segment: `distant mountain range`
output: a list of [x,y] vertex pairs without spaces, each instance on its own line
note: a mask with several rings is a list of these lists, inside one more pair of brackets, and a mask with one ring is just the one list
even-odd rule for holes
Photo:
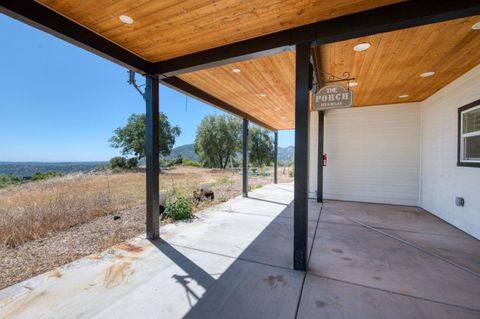
[[[164,159],[170,160],[175,159],[181,156],[182,158],[187,159],[194,161],[199,161],[199,156],[195,153],[194,144],[188,144],[180,146],[174,148],[169,156]],[[278,147],[278,157],[280,161],[286,160],[289,161],[293,160],[294,156],[294,146],[290,146],[286,147]]]
[[170,160],[180,157],[194,161],[199,161],[199,156],[195,153],[194,144],[186,144],[181,146],[180,146],[173,148],[173,149],[170,155],[165,158],[165,159]]
[[285,161],[283,160],[289,161],[293,161],[294,157],[294,154],[295,150],[294,146],[289,146],[287,147],[279,147],[278,150],[278,159],[281,161]]

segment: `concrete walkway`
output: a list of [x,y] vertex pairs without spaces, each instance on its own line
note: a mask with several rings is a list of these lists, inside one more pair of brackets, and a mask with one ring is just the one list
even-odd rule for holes
[[289,185],[269,185],[250,193],[250,198],[238,198],[200,213],[195,221],[168,225],[161,228],[162,240],[152,242],[142,238],[136,238],[126,244],[121,244],[99,255],[91,256],[0,291],[0,318],[480,318],[480,242],[418,208],[330,201],[322,205],[310,201],[309,244],[312,249],[307,273],[292,270],[293,235],[293,209],[289,204],[293,198],[293,187]]

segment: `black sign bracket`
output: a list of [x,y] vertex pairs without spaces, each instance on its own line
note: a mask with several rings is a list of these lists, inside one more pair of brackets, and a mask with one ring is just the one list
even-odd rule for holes
[[322,73],[322,84],[336,83],[341,82],[347,82],[347,86],[349,86],[350,81],[354,81],[356,77],[351,77],[350,73],[348,72],[344,72],[341,76],[337,76],[324,71],[320,70],[320,73]]

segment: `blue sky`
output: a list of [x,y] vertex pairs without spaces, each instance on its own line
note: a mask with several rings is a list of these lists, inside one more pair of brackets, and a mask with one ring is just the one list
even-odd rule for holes
[[[2,73],[0,77],[0,161],[83,161],[106,160],[119,154],[118,150],[111,148],[108,141],[114,129],[125,124],[128,117],[133,113],[144,113],[145,107],[143,99],[135,89],[127,84],[128,75],[126,69],[109,61],[36,29],[0,14],[0,42],[2,46],[0,53],[0,66]],[[160,90],[160,110],[166,113],[171,123],[182,127],[182,135],[177,138],[176,146],[193,143],[197,126],[205,115],[223,113],[214,108],[189,97],[186,111],[184,95],[161,85]],[[294,131],[280,131],[279,136],[279,146],[294,145]]]

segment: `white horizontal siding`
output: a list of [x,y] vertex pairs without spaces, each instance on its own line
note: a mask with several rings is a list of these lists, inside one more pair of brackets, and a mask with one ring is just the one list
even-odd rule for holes
[[[403,104],[334,110],[328,111],[325,117],[325,152],[328,158],[328,163],[324,171],[324,198],[329,199],[347,200],[409,205],[419,205],[420,132],[418,103]],[[312,196],[316,190],[316,159],[317,117],[312,116],[311,128],[310,183],[310,190]]]
[[[480,99],[480,66],[477,66],[421,103],[422,146],[421,167],[422,192],[421,201],[421,207],[427,210],[468,233],[480,239],[480,167],[457,167],[457,132],[458,108]],[[465,198],[465,207],[459,207],[454,204],[457,196]]]

